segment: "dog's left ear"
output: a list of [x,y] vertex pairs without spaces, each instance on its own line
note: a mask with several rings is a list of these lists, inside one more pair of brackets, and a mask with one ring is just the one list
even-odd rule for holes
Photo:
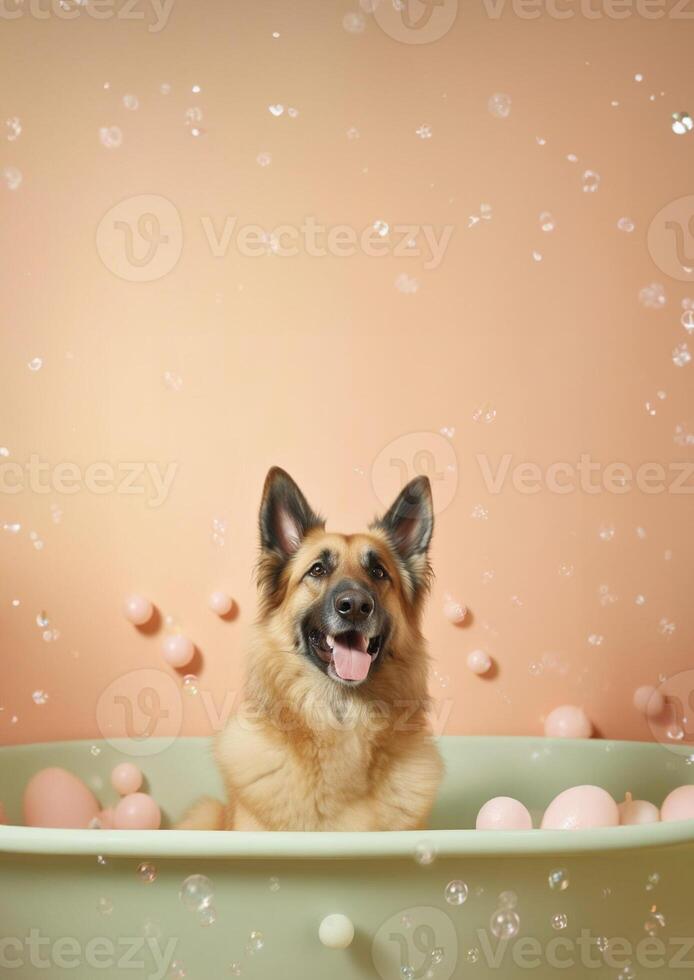
[[424,476],[419,476],[411,481],[405,486],[384,516],[371,525],[385,532],[398,555],[410,573],[415,588],[425,584],[429,576],[429,567],[427,555],[433,532],[434,516],[430,480]]
[[271,552],[286,560],[297,551],[306,533],[313,528],[324,526],[324,521],[312,509],[296,483],[285,471],[278,467],[273,467],[266,477],[260,510],[259,521],[261,545],[263,551]]

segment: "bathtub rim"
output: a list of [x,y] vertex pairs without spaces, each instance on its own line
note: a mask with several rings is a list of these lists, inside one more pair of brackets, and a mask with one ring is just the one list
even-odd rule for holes
[[[78,830],[0,825],[0,854],[32,854],[50,856],[154,857],[175,859],[200,858],[319,860],[403,858],[414,861],[415,844],[424,841],[433,843],[438,857],[504,856],[521,857],[536,855],[558,856],[679,846],[694,843],[694,820],[685,821],[571,831],[533,829],[526,831],[481,831],[473,829],[446,829],[419,831],[373,832],[272,832],[160,830],[152,831]],[[616,750],[621,746],[640,747],[649,752],[663,747],[653,742],[588,739],[549,739],[538,736],[463,736],[468,741],[490,741],[501,738],[520,742],[565,745],[584,744],[589,752]],[[56,742],[22,744],[0,747],[0,759],[5,751],[36,751],[45,746],[54,750],[62,745],[92,745],[100,740],[76,739]],[[687,747],[667,747],[678,755],[689,755]],[[206,737],[188,736],[191,741],[210,742]],[[118,740],[108,740],[115,746]]]

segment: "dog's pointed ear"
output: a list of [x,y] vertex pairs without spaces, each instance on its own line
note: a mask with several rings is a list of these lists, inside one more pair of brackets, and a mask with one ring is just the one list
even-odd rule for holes
[[433,532],[434,516],[430,480],[424,476],[418,476],[405,486],[384,516],[374,522],[371,526],[384,531],[397,554],[411,574],[414,587],[425,584],[429,576],[429,567],[427,555]]
[[266,478],[262,498],[259,517],[260,538],[263,551],[271,552],[287,560],[297,551],[306,533],[313,528],[325,526],[323,519],[314,512],[294,480],[280,467],[272,467]]

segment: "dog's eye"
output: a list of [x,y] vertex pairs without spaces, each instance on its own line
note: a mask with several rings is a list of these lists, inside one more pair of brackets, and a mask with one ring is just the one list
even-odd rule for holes
[[371,574],[373,578],[378,579],[383,579],[387,578],[387,573],[385,569],[382,565],[377,563],[372,566],[371,570]]
[[326,574],[327,570],[325,566],[322,562],[316,562],[309,568],[309,573],[312,577],[317,578],[322,576]]

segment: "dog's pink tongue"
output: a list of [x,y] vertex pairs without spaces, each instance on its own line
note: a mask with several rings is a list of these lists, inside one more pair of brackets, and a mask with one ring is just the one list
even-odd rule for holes
[[335,669],[339,677],[344,680],[361,681],[367,677],[371,664],[371,656],[367,651],[367,639],[360,635],[356,647],[351,647],[337,637],[334,641],[333,654]]

